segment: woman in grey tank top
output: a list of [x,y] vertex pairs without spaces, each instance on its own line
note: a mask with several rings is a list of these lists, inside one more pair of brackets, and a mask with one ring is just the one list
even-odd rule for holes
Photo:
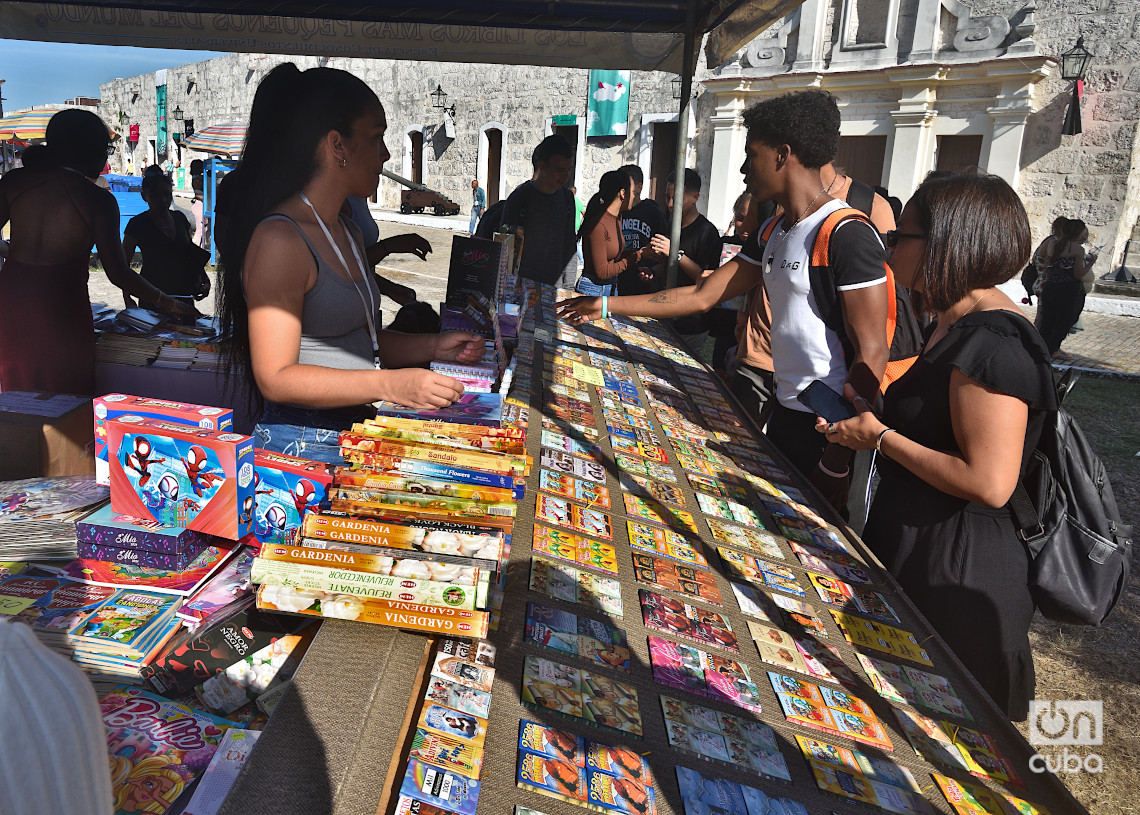
[[483,338],[465,331],[431,335],[407,335],[378,328],[380,298],[357,228],[339,214],[348,195],[371,196],[388,153],[384,143],[386,116],[377,96],[358,78],[337,69],[315,68],[302,73],[291,63],[283,63],[266,76],[255,95],[243,158],[236,172],[231,220],[222,249],[224,272],[220,313],[226,335],[225,356],[230,383],[242,385],[264,406],[255,434],[263,448],[317,460],[340,462],[336,433],[370,414],[373,401],[386,400],[422,410],[449,405],[464,392],[460,382],[420,367],[436,358],[470,363],[482,357]]

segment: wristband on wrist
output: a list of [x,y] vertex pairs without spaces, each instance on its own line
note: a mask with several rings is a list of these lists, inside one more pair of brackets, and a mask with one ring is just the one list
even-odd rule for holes
[[881,446],[884,438],[888,433],[893,432],[898,432],[891,428],[885,428],[878,436],[876,441],[875,448],[876,452],[881,454],[882,452]]
[[601,301],[602,301],[601,310],[601,317],[605,320],[608,316],[608,296],[602,296]]
[[850,473],[850,467],[845,468],[843,472],[838,473],[828,469],[823,463],[821,459],[817,466],[824,474],[834,478],[842,478],[847,477]]

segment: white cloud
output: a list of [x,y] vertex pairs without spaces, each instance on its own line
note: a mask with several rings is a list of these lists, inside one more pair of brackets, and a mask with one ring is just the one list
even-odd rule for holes
[[624,120],[613,124],[612,128],[614,135],[623,136],[627,135],[627,124]]
[[627,86],[623,83],[612,84],[599,81],[597,89],[593,92],[593,98],[598,102],[608,101],[612,102],[617,101],[625,95]]

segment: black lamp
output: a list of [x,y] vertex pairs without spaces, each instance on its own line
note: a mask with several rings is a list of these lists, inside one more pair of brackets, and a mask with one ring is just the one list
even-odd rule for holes
[[1062,78],[1066,80],[1084,80],[1089,66],[1092,60],[1092,54],[1084,47],[1083,36],[1079,36],[1074,48],[1061,55],[1062,71]]
[[433,108],[442,110],[453,118],[455,115],[455,106],[453,103],[449,108],[446,104],[448,94],[442,90],[443,89],[438,83],[436,90],[431,93],[432,103]]
[[672,99],[681,99],[681,91],[682,81],[679,76],[672,80],[671,84],[672,88]]
[[176,107],[171,114],[174,121],[179,122],[183,121],[183,112],[180,107]]
[[1087,70],[1092,60],[1092,54],[1084,47],[1083,37],[1079,36],[1074,48],[1061,55],[1061,68],[1062,78],[1074,82],[1071,99],[1061,131],[1062,135],[1076,135],[1082,133],[1083,129],[1080,110],[1080,96],[1081,84],[1086,76]]

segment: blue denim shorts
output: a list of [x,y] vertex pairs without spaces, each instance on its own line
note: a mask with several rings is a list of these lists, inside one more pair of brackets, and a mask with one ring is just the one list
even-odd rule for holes
[[580,294],[586,296],[613,296],[617,295],[617,286],[616,282],[609,282],[597,283],[583,275],[577,282],[576,291]]
[[258,447],[270,451],[331,464],[343,464],[338,441],[339,432],[351,429],[352,423],[375,416],[365,408],[328,410],[308,409],[273,403],[267,403],[264,411],[253,432]]

